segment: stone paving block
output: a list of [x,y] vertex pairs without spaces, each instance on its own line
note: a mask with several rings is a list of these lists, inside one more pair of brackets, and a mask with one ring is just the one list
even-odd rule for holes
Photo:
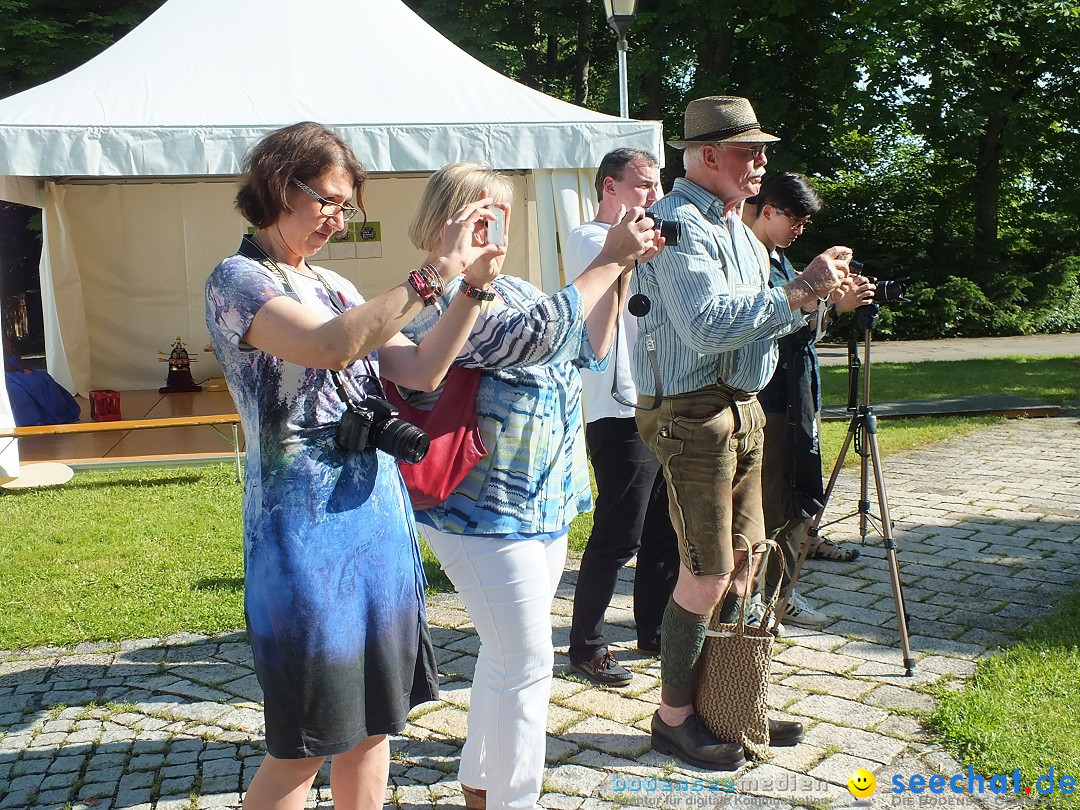
[[868,704],[894,710],[929,712],[935,707],[936,702],[931,696],[892,685],[881,685],[863,699]]
[[848,779],[854,771],[863,768],[876,774],[884,765],[860,756],[854,756],[844,753],[837,753],[828,757],[810,771],[809,776],[831,784],[844,787],[844,793],[850,794],[846,789]]
[[547,810],[577,810],[582,806],[583,799],[578,796],[568,796],[564,794],[554,793],[544,793],[539,800],[539,805]]
[[797,673],[784,678],[782,685],[805,693],[816,693],[857,700],[874,689],[874,685],[868,682],[826,674],[814,673]]
[[566,740],[580,746],[599,750],[633,759],[651,749],[651,740],[649,736],[631,727],[601,718],[588,718],[569,729],[562,735]]
[[829,673],[841,673],[850,671],[860,666],[863,662],[861,658],[838,654],[834,652],[826,652],[795,647],[789,647],[775,655],[775,660],[803,669]]
[[793,746],[770,749],[771,757],[770,763],[780,768],[804,774],[808,772],[812,766],[821,761],[824,757],[826,749],[818,746],[808,741]]
[[[842,752],[856,756],[860,756],[881,764],[889,764],[907,749],[907,743],[903,740],[880,733],[859,728],[847,727],[824,721],[816,724],[807,731],[807,742],[824,749],[838,749]],[[887,722],[891,717],[881,722]]]
[[545,773],[545,784],[553,790],[563,794],[586,796],[594,795],[597,788],[607,781],[606,775],[591,768],[568,764],[549,768]]
[[433,731],[438,732],[441,736],[464,740],[467,732],[467,713],[455,707],[445,706],[422,715],[411,720],[413,725]]
[[547,724],[546,726],[550,733],[560,733],[565,729],[570,727],[581,721],[587,715],[578,709],[568,708],[550,702],[548,711]]
[[870,728],[888,717],[888,712],[880,708],[864,705],[860,703],[842,698],[825,695],[810,695],[787,708],[794,713],[832,722],[841,725],[862,728]]
[[569,760],[581,750],[579,746],[554,735],[547,735],[545,762],[549,763],[561,763]]
[[614,690],[593,689],[576,694],[563,700],[562,705],[584,712],[593,714],[626,724],[631,724],[644,717],[652,715],[656,707],[650,703],[625,697]]

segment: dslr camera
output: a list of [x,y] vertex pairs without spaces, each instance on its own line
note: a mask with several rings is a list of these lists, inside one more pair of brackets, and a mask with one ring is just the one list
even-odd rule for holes
[[[904,296],[910,277],[904,277],[895,279],[883,280],[868,276],[868,280],[876,285],[874,303],[887,303],[895,301],[904,302],[908,300]],[[850,268],[853,272],[861,272],[863,268],[863,263],[853,260],[848,263]]]
[[681,223],[676,220],[666,220],[655,213],[647,211],[643,216],[653,219],[655,228],[659,230],[667,245],[670,246],[677,246],[681,237]]
[[349,402],[339,423],[336,435],[337,444],[344,449],[353,451],[382,450],[398,460],[415,465],[424,458],[430,446],[430,438],[425,431],[399,418],[397,410],[386,400],[376,397],[366,397],[359,406]]

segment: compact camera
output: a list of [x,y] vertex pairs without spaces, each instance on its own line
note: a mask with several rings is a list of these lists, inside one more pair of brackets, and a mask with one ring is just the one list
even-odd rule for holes
[[425,431],[397,417],[398,412],[386,400],[376,397],[366,397],[359,406],[349,403],[339,423],[336,438],[337,444],[344,449],[354,451],[373,449],[382,450],[397,459],[414,465],[424,458],[430,446],[430,438]]
[[665,241],[667,246],[677,246],[681,237],[681,224],[676,220],[666,220],[654,213],[647,211],[643,216],[651,218],[654,222],[654,227],[659,230]]
[[493,206],[488,210],[494,215],[495,219],[487,222],[487,240],[488,244],[501,245],[506,245],[506,213],[504,209]]

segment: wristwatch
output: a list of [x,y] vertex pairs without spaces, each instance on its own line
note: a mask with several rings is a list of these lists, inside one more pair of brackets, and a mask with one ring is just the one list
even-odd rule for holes
[[485,290],[470,284],[466,281],[462,280],[460,289],[462,293],[471,298],[482,301],[490,301],[495,299],[495,293],[490,290]]

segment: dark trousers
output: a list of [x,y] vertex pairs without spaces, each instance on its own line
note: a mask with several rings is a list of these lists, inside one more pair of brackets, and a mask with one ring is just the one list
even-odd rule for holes
[[634,585],[634,612],[639,642],[658,643],[664,610],[676,583],[679,565],[677,538],[670,522],[666,483],[658,461],[638,435],[635,418],[601,418],[586,425],[586,439],[597,487],[593,529],[582,557],[575,593],[570,639],[569,658],[577,664],[604,654],[608,643],[604,635],[604,616],[615,591],[620,570],[636,553],[638,557]]

